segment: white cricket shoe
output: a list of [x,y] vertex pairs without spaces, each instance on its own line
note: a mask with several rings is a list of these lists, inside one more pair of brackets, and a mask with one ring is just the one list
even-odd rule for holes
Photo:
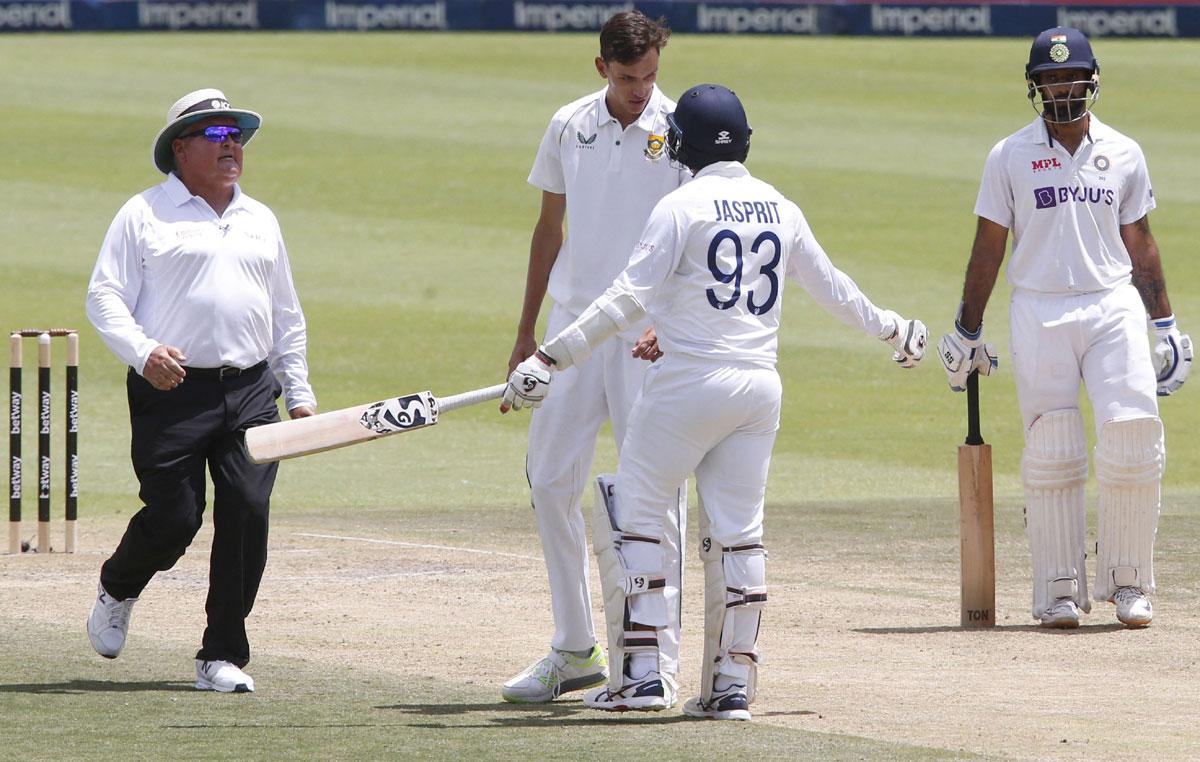
[[1117,619],[1128,627],[1135,628],[1145,627],[1151,624],[1153,613],[1152,605],[1150,601],[1139,587],[1125,586],[1117,589],[1110,601],[1115,603],[1117,608]]
[[607,685],[585,694],[583,702],[587,707],[607,711],[660,711],[674,706],[676,699],[673,685],[656,671],[650,671],[643,679],[634,680],[626,676],[626,681],[618,691],[611,691]]
[[208,690],[226,693],[245,693],[254,691],[254,683],[252,678],[238,667],[230,662],[221,660],[207,661],[196,659],[196,671],[197,679],[195,685],[196,690]]
[[101,585],[98,585],[98,594],[87,623],[88,636],[92,646],[97,653],[105,658],[114,659],[120,654],[126,640],[132,606],[138,599],[134,597],[119,601],[114,600]]
[[568,652],[553,649],[545,656],[505,683],[502,688],[502,699],[514,703],[543,703],[552,701],[563,694],[602,685],[608,678],[607,662],[602,648],[597,643],[587,657],[578,657]]
[[748,700],[743,686],[738,685],[725,692],[713,696],[710,701],[706,703],[699,697],[690,699],[684,704],[683,712],[689,716],[693,717],[718,720],[734,720],[747,721],[751,719]]
[[1071,629],[1078,628],[1080,621],[1080,612],[1073,599],[1064,597],[1057,600],[1047,607],[1040,621],[1042,627],[1061,629]]

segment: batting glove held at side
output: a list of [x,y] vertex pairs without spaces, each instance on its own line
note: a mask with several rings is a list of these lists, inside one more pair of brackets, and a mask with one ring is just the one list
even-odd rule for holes
[[1170,396],[1182,386],[1190,372],[1193,359],[1193,347],[1189,336],[1181,333],[1176,326],[1174,315],[1163,318],[1153,319],[1152,324],[1156,337],[1153,351],[1157,381],[1157,396]]
[[983,330],[982,326],[974,333],[966,330],[955,320],[955,332],[945,334],[939,343],[939,355],[948,377],[949,385],[953,392],[965,391],[967,378],[972,371],[977,371],[980,376],[988,376],[998,369],[999,361],[993,346],[983,342],[982,336]]
[[911,368],[916,366],[924,356],[927,339],[927,328],[920,320],[906,320],[890,310],[887,314],[894,322],[894,328],[880,336],[881,340],[893,347],[894,351],[892,359],[903,368]]
[[508,379],[508,384],[502,397],[501,411],[505,412],[509,409],[519,410],[524,407],[535,408],[540,406],[547,393],[552,376],[552,360],[540,350],[518,364]]

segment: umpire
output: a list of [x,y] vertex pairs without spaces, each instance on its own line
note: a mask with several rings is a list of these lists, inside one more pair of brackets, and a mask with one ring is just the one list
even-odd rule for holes
[[307,379],[306,329],[278,222],[270,209],[242,193],[237,183],[243,167],[243,150],[262,123],[258,113],[231,107],[221,90],[202,89],[183,96],[168,111],[166,124],[153,143],[153,162],[167,179],[130,199],[115,216],[104,241],[87,291],[87,315],[109,348],[128,366],[127,387],[132,433],[131,455],[144,507],[134,515],[116,551],[102,566],[98,595],[88,622],[89,639],[100,656],[116,658],[125,644],[131,608],[155,573],[174,567],[200,528],[205,507],[205,464],[213,480],[213,534],[206,627],[196,659],[197,689],[225,692],[253,692],[253,679],[242,670],[250,659],[245,623],[253,605],[266,562],[269,502],[278,465],[253,465],[243,450],[246,428],[279,420],[276,400],[282,392],[291,418],[313,415],[316,401]]

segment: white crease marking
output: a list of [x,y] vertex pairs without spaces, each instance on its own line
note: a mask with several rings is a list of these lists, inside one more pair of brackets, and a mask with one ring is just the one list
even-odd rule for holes
[[521,559],[533,561],[543,561],[541,557],[487,550],[396,541],[380,539],[297,532],[295,536],[314,538],[387,545],[394,546],[427,549],[443,550]]

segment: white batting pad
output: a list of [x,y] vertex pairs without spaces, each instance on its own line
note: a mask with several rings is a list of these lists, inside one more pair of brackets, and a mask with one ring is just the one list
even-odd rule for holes
[[1162,422],[1157,416],[1109,421],[1103,424],[1095,451],[1095,468],[1100,485],[1099,504],[1098,554],[1094,596],[1097,601],[1110,600],[1118,587],[1133,586],[1148,594],[1155,590],[1152,555],[1160,509],[1160,485],[1165,463],[1165,453]]
[[701,703],[709,703],[713,697],[715,679],[718,674],[745,684],[747,697],[751,702],[755,699],[759,653],[756,646],[762,610],[766,603],[765,564],[766,552],[761,544],[723,548],[710,534],[707,512],[700,510],[700,532],[699,553],[704,568],[705,586],[704,647],[701,683]]
[[[598,563],[604,606],[610,665],[610,691],[620,691],[623,685],[627,656],[635,652],[659,651],[657,632],[632,629],[633,622],[661,627],[666,625],[665,578],[661,570],[662,562],[661,541],[657,538],[620,532],[615,517],[614,475],[604,474],[597,477],[593,525],[593,544]],[[639,599],[638,612],[631,611],[634,597]]]
[[1049,603],[1060,597],[1071,597],[1081,610],[1090,611],[1086,582],[1085,559],[1086,516],[1084,492],[1088,469],[1083,421],[1078,409],[1062,409],[1049,412],[1036,419],[1027,432],[1021,468],[1026,497],[1025,520],[1033,562],[1033,618],[1041,620]]

